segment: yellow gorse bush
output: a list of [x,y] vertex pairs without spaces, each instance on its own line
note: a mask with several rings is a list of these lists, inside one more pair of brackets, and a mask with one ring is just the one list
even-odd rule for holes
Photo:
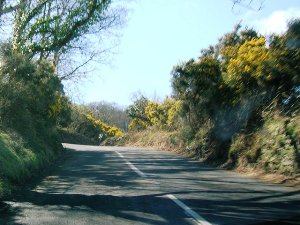
[[178,116],[179,113],[182,108],[182,101],[178,100],[174,101],[173,101],[171,106],[169,110],[168,111],[168,116],[167,123],[168,127],[173,128],[176,124]]
[[101,130],[102,130],[104,134],[110,137],[120,137],[124,136],[124,132],[120,129],[116,127],[112,126],[110,126],[102,121],[95,118],[90,114],[86,114],[88,115],[85,115],[88,120],[89,121],[96,127],[97,127]]
[[158,124],[160,122],[161,112],[162,114],[161,105],[159,103],[151,101],[150,100],[145,108],[145,113],[147,117],[151,123],[153,125]]
[[137,118],[136,118],[132,120],[131,120],[128,126],[129,131],[140,131],[146,129],[148,126],[149,125],[145,122]]
[[272,56],[269,50],[266,46],[266,42],[265,38],[261,37],[262,38],[254,38],[250,40],[245,41],[238,49],[236,56],[230,59],[227,72],[228,70],[227,82],[237,85],[241,88],[250,81],[248,79],[255,79],[259,83],[260,80],[267,80],[271,79],[271,74],[267,67],[268,63],[272,61]]
[[146,117],[147,117],[147,121],[143,121],[142,119],[138,118],[134,118],[129,124],[129,130],[133,131],[142,130],[146,129],[147,127],[154,126],[161,129],[174,129],[178,118],[178,114],[181,109],[182,103],[181,101],[170,99],[172,98],[166,98],[164,102],[162,103],[151,101],[148,102],[144,109]]

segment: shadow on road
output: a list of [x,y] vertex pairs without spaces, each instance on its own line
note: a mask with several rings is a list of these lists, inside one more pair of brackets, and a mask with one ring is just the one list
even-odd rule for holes
[[[168,199],[157,196],[133,196],[127,197],[107,195],[94,195],[72,194],[53,194],[41,193],[33,191],[31,191],[24,193],[26,196],[16,198],[16,202],[30,203],[30,205],[41,206],[49,212],[59,210],[63,205],[67,215],[67,210],[77,211],[96,212],[107,215],[132,221],[132,223],[137,222],[142,222],[148,224],[156,224],[160,225],[171,224],[181,224],[182,218],[186,218],[186,215],[180,212],[174,215],[174,207],[164,207],[170,205],[170,200]],[[17,224],[13,217],[20,217],[25,216],[22,208],[16,207],[10,213],[10,220],[6,221],[13,224]],[[142,216],[143,214],[148,215],[160,215],[165,221],[160,221]],[[142,214],[137,214],[138,211]],[[55,206],[54,208],[50,206]]]
[[[196,168],[194,164],[190,171],[186,162],[161,158],[153,160],[149,154],[149,158],[142,158],[146,162],[141,164],[149,174],[157,174],[156,180],[162,184],[142,183],[141,178],[126,166],[123,160],[112,152],[98,151],[69,151],[70,157],[38,185],[33,189],[16,194],[12,200],[13,206],[9,212],[0,218],[0,224],[12,224],[23,225],[22,219],[27,217],[30,211],[39,215],[40,211],[44,210],[50,215],[56,215],[60,210],[62,218],[78,212],[83,213],[87,216],[97,217],[106,216],[127,220],[128,224],[141,224],[166,225],[187,224],[188,216],[165,195],[170,194],[184,197],[179,199],[198,212],[209,221],[219,224],[299,224],[300,191],[278,193],[280,192],[264,191],[248,187],[233,189],[223,189],[221,185],[219,191],[216,187],[218,179],[214,178],[199,179],[195,174],[202,170],[202,172],[212,172],[207,168]],[[181,171],[173,170],[174,166],[185,167],[184,172],[190,175],[185,178],[176,177]],[[176,186],[182,183],[171,183],[180,179],[184,180],[186,185],[191,181],[191,186]],[[220,198],[220,195],[239,195],[239,199]],[[211,189],[196,188],[204,182],[206,186],[211,185]],[[295,217],[289,221],[281,220],[286,217]],[[226,186],[226,181],[219,178],[219,182]],[[228,179],[228,184],[233,185],[235,181]],[[173,174],[171,178],[167,177]]]
[[[164,196],[170,193],[162,193],[158,195],[124,196],[100,195],[66,194],[55,194],[41,193],[34,191],[23,192],[23,196],[20,196],[15,199],[18,203],[29,203],[35,207],[40,206],[50,212],[59,210],[63,205],[65,210],[96,212],[107,215],[132,221],[132,223],[137,222],[142,222],[148,224],[160,225],[169,224],[181,224],[182,219],[187,216],[179,212],[179,208],[173,207],[169,207],[172,202]],[[291,201],[287,203],[280,202],[264,203],[258,203],[251,200],[247,200],[239,202],[209,201],[202,200],[200,204],[204,207],[193,207],[198,209],[204,217],[209,217],[213,216],[217,221],[228,221],[224,224],[287,224],[300,224],[299,220],[299,216],[291,219],[274,221],[273,219],[278,217],[278,213],[282,214],[282,208],[286,210],[300,206],[299,200]],[[16,207],[10,213],[8,222],[12,224],[18,224],[13,218],[17,216],[20,217],[24,216],[22,208]],[[142,216],[138,216],[137,212],[149,215],[160,215],[165,221],[160,221]],[[253,219],[253,215],[259,215],[263,222],[257,223],[252,223]],[[192,205],[199,205],[199,201],[195,200],[196,204],[189,199],[182,200]],[[247,205],[247,210],[245,211],[245,205]],[[54,208],[50,206],[55,206]]]

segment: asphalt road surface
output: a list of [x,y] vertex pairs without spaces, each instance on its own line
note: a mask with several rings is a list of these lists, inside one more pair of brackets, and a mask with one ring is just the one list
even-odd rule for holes
[[69,149],[66,160],[60,163],[55,170],[34,188],[18,194],[11,200],[6,202],[11,206],[7,212],[0,215],[0,224],[35,225],[47,224],[56,225],[75,225],[79,224],[92,225],[115,225],[144,224],[173,225],[200,224],[204,225],[217,224],[241,225],[246,224],[284,224],[284,221],[292,221],[297,225],[300,213],[300,191],[292,188],[270,184],[250,178],[244,177],[235,173],[209,167],[174,154],[169,152],[118,147],[103,147],[63,144]]

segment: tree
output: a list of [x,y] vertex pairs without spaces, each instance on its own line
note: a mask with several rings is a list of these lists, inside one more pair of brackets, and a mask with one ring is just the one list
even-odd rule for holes
[[219,92],[222,81],[221,72],[220,62],[216,59],[211,57],[200,57],[198,61],[191,60],[182,65],[178,65],[173,68],[172,75],[173,75],[172,82],[172,86],[174,91],[175,97],[183,102],[182,109],[185,113],[189,122],[190,126],[196,131],[201,125],[204,121],[207,116],[213,113],[214,109],[218,107],[218,99],[222,99],[222,95]]
[[55,107],[60,100],[65,98],[62,85],[59,79],[55,74],[52,64],[45,60],[37,62],[32,61],[29,57],[14,52],[10,44],[2,44],[0,55],[1,66],[0,71],[0,78],[3,82],[0,83],[0,125],[7,129],[11,129],[17,132],[32,143],[43,140],[42,141],[50,145],[51,140],[59,146],[59,140],[56,136],[53,140],[51,136],[56,134],[55,130],[62,108],[60,107]]
[[24,4],[16,10],[14,33],[14,40],[13,42],[15,50],[33,55],[40,54],[41,59],[46,57],[53,52],[67,51],[72,47],[72,43],[77,40],[83,35],[91,31],[92,26],[96,24],[99,25],[99,29],[106,25],[106,17],[105,12],[110,4],[110,0],[88,0],[74,1],[70,0],[64,1],[38,0],[33,2],[31,1]]
[[148,104],[149,100],[146,97],[142,96],[140,98],[135,101],[132,105],[128,106],[128,107],[126,110],[127,115],[132,119],[138,119],[146,123],[147,124],[151,124],[151,122],[147,116],[145,112],[145,109]]
[[245,8],[253,10],[257,10],[257,11],[261,10],[263,6],[264,0],[232,0],[233,4],[232,8],[234,9],[237,6],[241,6]]
[[13,12],[17,10],[22,4],[26,2],[26,0],[17,1],[11,0],[0,0],[0,19],[3,16]]
[[112,126],[115,126],[120,128],[124,130],[127,130],[128,120],[127,114],[126,113],[124,109],[123,109],[115,103],[103,102],[95,102],[87,105],[87,108],[89,108],[94,116],[96,118]]
[[276,35],[272,37],[270,45],[270,51],[272,55],[274,60],[271,68],[272,70],[272,78],[268,84],[268,85],[273,87],[275,90],[274,95],[277,99],[277,104],[282,106],[286,112],[291,113],[295,111],[300,109],[300,99],[299,95],[300,85],[300,75],[299,77],[300,69],[300,43],[300,19],[296,20],[292,20],[289,24],[289,27],[286,34],[280,36]]
[[[30,0],[9,1],[2,0],[0,4],[3,14],[11,13],[14,17],[13,26],[13,37],[12,39],[14,51],[19,53],[28,55],[32,58],[51,60],[57,72],[61,73],[60,76],[61,79],[68,79],[81,68],[100,54],[105,52],[103,48],[97,51],[93,48],[86,47],[95,37],[91,38],[91,34],[98,34],[120,24],[121,18],[123,14],[122,9],[111,7],[113,1],[109,0]],[[67,58],[64,56],[69,54],[68,60],[75,52],[79,55],[75,57],[82,59],[74,65],[68,71],[64,71],[60,63],[63,60]]]

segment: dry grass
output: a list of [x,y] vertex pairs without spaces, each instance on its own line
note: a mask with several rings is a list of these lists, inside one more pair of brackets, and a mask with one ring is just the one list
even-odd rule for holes
[[267,173],[263,170],[258,168],[254,168],[250,166],[240,164],[235,170],[237,172],[244,176],[255,178],[271,183],[277,184],[281,184],[287,186],[293,187],[300,190],[300,174],[297,174],[293,176],[289,176],[281,174],[269,173]]
[[129,132],[123,139],[120,144],[120,145],[137,147],[148,147],[165,150],[172,151],[181,147],[181,142],[179,138],[177,136],[177,132],[172,132],[161,130],[150,129],[146,129],[146,130],[138,132]]
[[[289,119],[277,115],[266,121],[264,125],[250,135],[246,135],[242,133],[238,134],[231,144],[229,151],[229,159],[236,161],[235,167],[224,167],[233,169],[237,172],[245,176],[249,176],[261,179],[271,183],[283,184],[288,186],[292,186],[300,189],[300,178],[298,161],[299,153],[300,116]],[[139,147],[143,147],[159,149],[175,152],[186,156],[195,160],[204,162],[202,158],[197,157],[197,148],[189,148],[184,143],[180,134],[176,131],[171,132],[154,128],[149,128],[143,131],[128,133],[122,141],[121,145]],[[201,145],[202,141],[198,138],[196,142]],[[236,157],[231,159],[230,154]]]

